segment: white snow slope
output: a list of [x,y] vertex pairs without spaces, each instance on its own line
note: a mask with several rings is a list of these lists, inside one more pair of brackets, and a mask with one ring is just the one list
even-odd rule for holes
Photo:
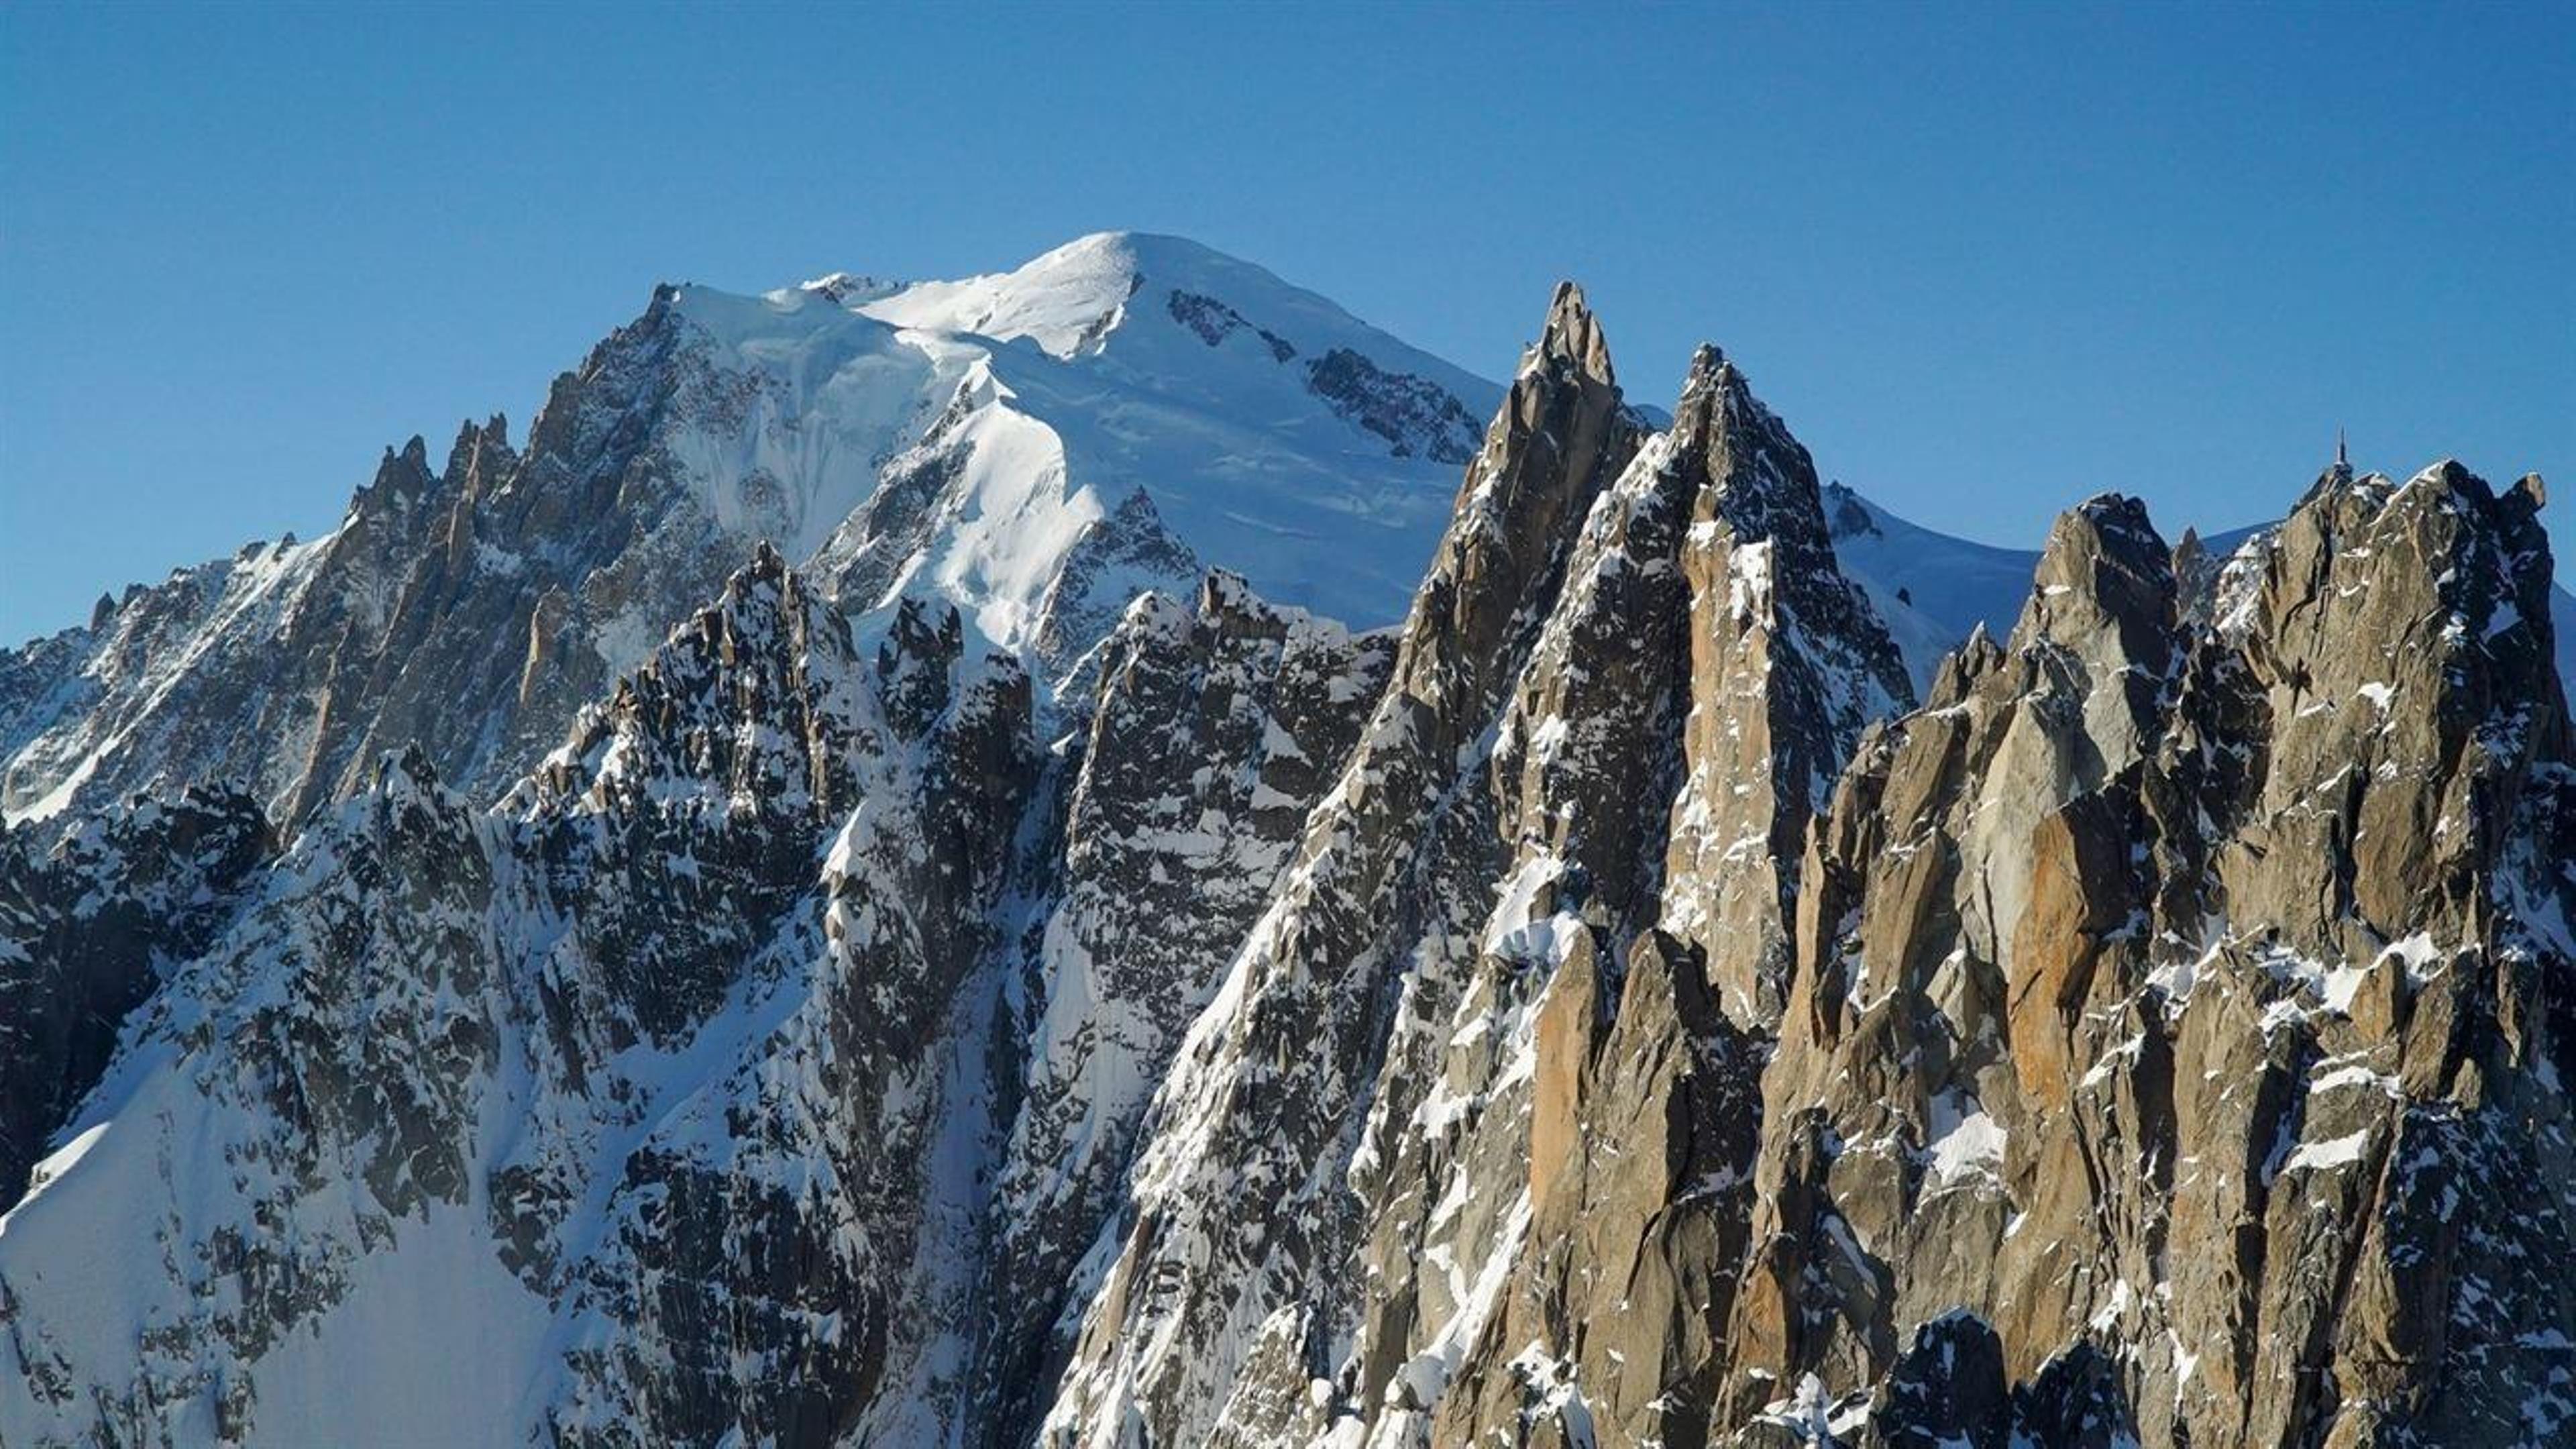
[[[1141,487],[1171,531],[1199,557],[1242,573],[1263,596],[1366,627],[1399,618],[1452,502],[1463,451],[1472,449],[1501,389],[1366,325],[1322,297],[1182,238],[1109,232],[1074,241],[1006,274],[889,288],[837,276],[749,300],[689,287],[680,307],[745,358],[791,374],[848,345],[848,334],[892,327],[894,339],[960,376],[976,399],[1036,425],[999,429],[977,446],[976,509],[938,549],[925,571],[1009,647],[1080,528]],[[1384,378],[1382,393],[1454,401],[1456,423],[1378,433],[1313,389],[1314,366],[1343,352],[1360,356]],[[795,558],[825,541],[811,533],[780,545]],[[841,409],[841,394],[815,394],[818,415]],[[868,406],[868,388],[849,387],[849,406]]]

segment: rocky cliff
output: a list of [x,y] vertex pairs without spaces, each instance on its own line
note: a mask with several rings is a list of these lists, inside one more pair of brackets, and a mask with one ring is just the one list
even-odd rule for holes
[[[2548,1444],[2576,1424],[2576,1181],[2564,1081],[2576,1067],[2576,741],[2557,671],[2540,481],[2499,489],[2446,462],[2402,484],[2337,468],[2238,548],[2169,545],[2136,499],[2094,498],[2058,522],[2003,637],[1982,629],[1922,669],[1922,615],[1843,560],[1884,533],[1714,347],[1690,359],[1668,422],[1628,401],[1582,294],[1562,288],[1479,441],[1395,354],[1352,364],[1293,306],[1182,286],[1153,309],[1040,306],[999,278],[932,292],[836,277],[770,310],[843,340],[948,319],[1175,394],[1163,359],[1217,353],[1385,456],[1463,461],[1447,522],[1401,624],[1359,633],[1200,564],[1180,508],[1139,487],[1021,578],[990,545],[1005,452],[1045,405],[978,356],[848,511],[771,453],[776,491],[718,492],[619,379],[631,365],[714,408],[717,385],[641,324],[554,403],[522,452],[477,427],[442,474],[400,451],[331,540],[259,553],[114,603],[78,641],[14,655],[0,686],[56,712],[17,759],[65,796],[0,847],[0,1442],[1151,1445]],[[597,645],[617,578],[686,589],[697,566],[606,536],[757,504],[806,547],[750,544],[620,668]],[[509,516],[524,575],[409,545]],[[91,788],[44,763],[82,731],[132,725]],[[185,740],[237,720],[292,748],[210,755]],[[1191,353],[1119,352],[1118,328],[1145,315]],[[272,656],[298,661],[269,691],[222,679]]]

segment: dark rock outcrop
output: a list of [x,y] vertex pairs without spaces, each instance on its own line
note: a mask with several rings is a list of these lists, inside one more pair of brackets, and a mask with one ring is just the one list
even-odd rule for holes
[[118,1026],[176,967],[209,949],[238,910],[247,889],[276,856],[278,844],[256,801],[238,789],[190,787],[169,803],[145,799],[93,820],[40,857],[33,831],[0,833],[0,1214],[18,1200],[44,1145],[97,1083],[116,1045]]

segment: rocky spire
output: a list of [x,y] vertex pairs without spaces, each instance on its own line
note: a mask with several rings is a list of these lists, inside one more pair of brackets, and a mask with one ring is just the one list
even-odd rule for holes
[[[1569,586],[1529,667],[1497,763],[1519,763],[1518,856],[1485,939],[1547,921],[1554,947],[1534,1023],[1474,1076],[1449,1057],[1445,1086],[1484,1105],[1466,1130],[1389,1133],[1386,1201],[1369,1252],[1370,1282],[1395,1287],[1359,1339],[1362,1362],[1438,1344],[1445,1297],[1400,1266],[1427,1242],[1463,1262],[1511,1260],[1510,1285],[1476,1342],[1438,1377],[1396,1380],[1408,1398],[1424,1397],[1430,1443],[1479,1441],[1507,1423],[1599,1432],[1606,1442],[1686,1442],[1705,1432],[1719,1383],[1732,1284],[1707,1269],[1742,1255],[1761,1049],[1746,1029],[1785,975],[1798,863],[1815,775],[1837,772],[1868,715],[1894,708],[1907,688],[1892,642],[1834,562],[1812,466],[1720,351],[1704,346],[1692,361],[1670,431],[1650,441],[1587,521]],[[1458,1001],[1460,1013],[1427,1033],[1435,1043],[1472,1011],[1506,1012],[1528,992],[1531,966],[1517,950],[1489,948],[1468,985],[1430,999]],[[1509,1205],[1492,1164],[1525,1157],[1530,1224],[1516,1249],[1482,1237]],[[1440,1058],[1391,1056],[1381,1096],[1398,1095],[1394,1076],[1439,1073]],[[1423,1219],[1406,1188],[1420,1173],[1443,1213]],[[1376,1432],[1409,1420],[1390,1411]]]
[[1483,726],[1561,582],[1574,524],[1634,453],[1639,438],[1622,405],[1601,330],[1573,283],[1559,284],[1541,338],[1528,352],[1476,459],[1468,465],[1452,518],[1400,636],[1397,689],[1408,696],[1438,703],[1432,718],[1471,731]]
[[1663,925],[1704,948],[1725,1009],[1739,1022],[1766,1026],[1777,1019],[1785,991],[1795,893],[1807,819],[1820,807],[1864,724],[1912,703],[1912,691],[1897,649],[1862,591],[1840,574],[1811,458],[1716,347],[1704,345],[1695,353],[1667,442],[1666,467],[1692,479],[1689,531],[1678,561],[1690,586],[1692,674],[1686,741],[1689,779],[1675,802]]
[[[1529,352],[1462,483],[1452,519],[1400,634],[1392,675],[1336,784],[1308,820],[1300,850],[1211,1007],[1182,1045],[1162,1094],[1155,1133],[1139,1149],[1119,1254],[1088,1314],[1048,1418],[1055,1427],[1130,1416],[1159,1440],[1198,1441],[1235,1382],[1272,1383],[1285,1402],[1305,1403],[1307,1333],[1359,1311],[1341,1267],[1364,1225],[1336,1182],[1370,1106],[1399,982],[1438,977],[1405,990],[1446,994],[1454,967],[1442,958],[1465,949],[1511,856],[1483,778],[1502,712],[1566,589],[1582,521],[1636,451],[1639,436],[1621,400],[1598,325],[1571,285],[1556,290],[1541,339]],[[1395,1365],[1376,1359],[1352,1367],[1348,1390],[1372,1404]],[[1313,1327],[1251,1343],[1224,1326],[1271,1316]],[[1408,1078],[1376,1112],[1400,1114],[1427,1084]],[[1178,1282],[1178,1293],[1145,1292],[1155,1282]]]
[[[1232,1428],[1261,1442],[1318,1435],[1343,1417],[1390,1441],[1464,1442],[1533,1413],[1528,1363],[1543,1355],[1552,1382],[1584,1381],[1624,1438],[1679,1435],[1712,1405],[1726,1305],[1705,1267],[1737,1252],[1759,1055],[1711,992],[1707,945],[1768,933],[1773,974],[1782,972],[1805,815],[1868,717],[1905,697],[1902,664],[1864,599],[1836,570],[1811,463],[1714,348],[1696,357],[1670,433],[1605,450],[1627,425],[1593,321],[1564,288],[1464,487],[1450,532],[1403,634],[1394,680],[1214,1008],[1183,1047],[1137,1170],[1136,1224],[1077,1345],[1051,1420],[1059,1428],[1134,1415],[1156,1438],[1197,1439],[1214,1403],[1270,1405]],[[1225,1243],[1225,1266],[1175,1295],[1143,1295],[1210,1240]],[[1511,1282],[1480,1331],[1435,1260],[1474,1280]],[[1635,1303],[1637,1331],[1578,1342],[1558,1326],[1613,1318]],[[1214,1223],[1204,1207],[1219,1183],[1264,1184]],[[1218,1337],[1223,1322],[1293,1325],[1250,1342]],[[1324,1346],[1345,1341],[1327,1384],[1308,1384]],[[1655,930],[1687,892],[1690,936]],[[1176,1359],[1158,1344],[1225,1342],[1220,1352]]]
[[437,478],[428,469],[426,442],[420,435],[414,435],[398,449],[388,445],[372,480],[352,501],[353,512],[372,504],[374,512],[394,506],[407,506],[425,496],[436,486]]
[[442,488],[460,490],[479,496],[496,487],[518,460],[510,444],[505,416],[496,412],[481,426],[469,419],[461,424],[441,477]]
[[1571,281],[1560,281],[1552,296],[1549,311],[1533,356],[1525,358],[1521,372],[1526,373],[1535,365],[1569,369],[1607,388],[1617,385],[1605,337],[1579,286]]
[[2086,743],[2101,757],[2077,760],[2073,766],[2090,789],[2144,753],[2152,718],[2181,649],[2175,632],[2180,604],[2172,556],[2138,499],[2102,494],[2061,515],[2052,529],[2034,577],[2034,589],[2007,647],[2022,654],[2044,651],[2079,697],[2087,719]]

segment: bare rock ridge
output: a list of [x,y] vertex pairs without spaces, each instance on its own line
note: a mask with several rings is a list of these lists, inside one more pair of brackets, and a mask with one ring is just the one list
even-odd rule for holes
[[[1392,674],[1338,779],[1307,824],[1293,864],[1168,1071],[1133,1170],[1128,1205],[1108,1230],[1117,1251],[1087,1309],[1064,1385],[1049,1414],[1050,1437],[1081,1436],[1085,1425],[1136,1423],[1155,1439],[1196,1442],[1212,1435],[1236,1398],[1253,1394],[1266,1415],[1311,1415],[1312,1361],[1354,1310],[1349,1262],[1367,1225],[1362,1200],[1345,1186],[1393,1022],[1412,1008],[1410,981],[1437,981],[1428,957],[1473,943],[1482,903],[1463,898],[1499,877],[1507,861],[1493,796],[1481,787],[1487,752],[1522,664],[1537,648],[1577,553],[1576,528],[1634,455],[1641,438],[1619,396],[1594,320],[1573,289],[1562,289],[1460,491],[1456,513],[1400,635]],[[1279,1428],[1237,1419],[1237,1435]]]
[[[1711,948],[1759,963],[1739,942],[1786,939],[1794,857],[1816,781],[1838,770],[1867,716],[1907,698],[1902,662],[1863,598],[1836,573],[1807,456],[1711,350],[1696,360],[1670,432],[1646,436],[1620,401],[1597,323],[1566,289],[1463,486],[1458,515],[1403,632],[1393,683],[1309,831],[1298,863],[1175,1061],[1134,1176],[1134,1200],[1049,1425],[1050,1438],[1080,1443],[1096,1424],[1137,1423],[1152,1441],[1269,1443],[1354,1434],[1386,1442],[1455,1442],[1500,1422],[1614,1413],[1622,1432],[1652,1439],[1708,1412],[1718,1366],[1707,1282],[1737,1224],[1749,1134],[1729,1147],[1719,1121],[1745,1126],[1759,1054],[1711,1001]],[[1616,1295],[1594,1287],[1599,1264],[1628,1264]],[[1805,568],[1775,592],[1765,571],[1775,556]],[[1599,1259],[1567,1243],[1577,1228],[1601,1234]],[[1739,843],[1730,852],[1675,845],[1705,834]],[[1638,1324],[1617,1346],[1584,1330]],[[1598,1101],[1604,1077],[1637,1096]],[[1588,1381],[1600,1409],[1568,1409]]]
[[[1732,359],[1703,347],[1664,426],[1627,400],[1583,294],[1562,286],[1482,436],[1444,445],[1463,384],[1299,295],[1145,237],[1054,254],[1009,277],[911,287],[841,276],[742,306],[676,288],[559,387],[521,452],[498,420],[465,428],[437,473],[424,444],[391,451],[341,529],[130,594],[0,670],[12,767],[48,796],[0,848],[0,1444],[364,1442],[1059,1446],[2367,1445],[2556,1443],[2576,1425],[2576,1140],[2576,776],[2536,477],[2500,491],[2450,462],[2403,482],[2331,469],[2278,525],[2234,547],[2169,546],[2136,499],[2095,497],[2062,517],[2016,618],[1918,668],[1915,606],[1844,566],[1886,524],[1830,484]],[[1460,458],[1446,524],[1400,624],[1358,631],[1260,592],[1191,522],[1205,498],[1098,468],[1109,455],[1054,393],[1121,389],[1123,428],[1184,396],[1182,362],[1303,408],[1318,377],[1374,382],[1286,425],[1394,465]],[[859,438],[797,388],[899,373],[921,413]],[[782,328],[813,371],[752,366]],[[852,503],[829,483],[864,453],[874,490]]]
[[[2504,493],[2445,463],[2404,485],[2330,472],[2277,534],[2231,562],[2214,624],[2190,623],[2165,546],[2133,499],[2095,499],[2061,521],[2012,639],[1962,649],[1924,710],[1872,732],[1812,838],[1796,991],[1765,1081],[1754,1261],[1735,1302],[1732,1415],[1811,1398],[1894,1444],[1926,1414],[1957,1414],[1972,1437],[2030,1436],[2093,1416],[2092,1442],[2534,1443],[2566,1422],[2559,1342],[2576,1300],[2530,1268],[2569,1252],[2565,1101],[2571,783],[2566,712],[2537,615],[2549,581],[2529,484]],[[1980,1382],[1946,1385],[1920,1347],[1939,1315],[1966,1311],[1976,1324],[1944,1327]]]

